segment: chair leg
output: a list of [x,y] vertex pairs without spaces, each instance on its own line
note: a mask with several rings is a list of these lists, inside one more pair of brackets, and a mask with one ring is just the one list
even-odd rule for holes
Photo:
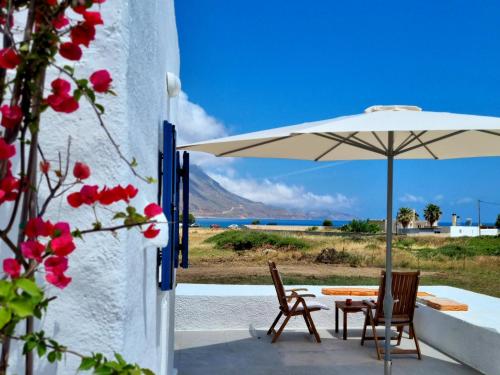
[[313,331],[312,331],[310,323],[307,316],[305,312],[302,314],[308,329],[309,333],[312,334],[313,334]]
[[377,356],[378,360],[381,360],[378,338],[375,325],[375,322],[374,322],[371,310],[369,310],[369,313],[370,323],[372,327],[372,331],[375,344],[377,353]]
[[283,331],[286,325],[290,319],[291,317],[291,315],[287,315],[284,321],[278,330],[273,337],[272,342],[273,343],[275,343]]
[[273,331],[276,325],[283,314],[283,313],[281,310],[272,324],[270,328],[267,333],[267,335],[270,335]]
[[401,343],[402,336],[403,332],[403,327],[405,326],[398,326],[398,332],[397,345],[398,347]]
[[365,345],[364,344],[365,339],[366,335],[366,331],[368,323],[368,319],[369,319],[368,313],[366,313],[363,329],[362,333],[361,342],[361,346]]
[[421,354],[420,350],[417,336],[415,331],[414,324],[412,323],[410,323],[410,331],[413,337],[415,344],[417,352],[418,358],[420,361],[421,359]]
[[311,326],[312,332],[313,333],[315,337],[317,342],[320,343],[321,343],[321,340],[311,316],[309,311],[307,311],[306,314],[307,317]]

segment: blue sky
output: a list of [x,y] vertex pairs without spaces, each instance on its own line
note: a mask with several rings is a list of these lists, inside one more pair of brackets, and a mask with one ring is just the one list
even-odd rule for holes
[[[366,107],[377,104],[412,104],[429,110],[500,116],[500,28],[498,24],[500,1],[437,1],[341,1],[319,0],[308,2],[298,0],[250,1],[183,0],[175,2],[181,54],[181,78],[184,92],[218,129],[214,131],[233,134],[362,112]],[[230,188],[251,196],[250,190],[269,188],[269,199],[285,190],[282,202],[299,200],[301,194],[319,204],[331,204],[334,210],[348,212],[360,217],[378,218],[385,216],[385,162],[318,163],[299,161],[241,159],[205,167]],[[429,201],[442,206],[445,221],[449,221],[452,211],[463,217],[477,218],[477,199],[500,202],[500,157],[449,161],[398,161],[395,167],[395,207],[410,206],[420,211]],[[492,221],[500,211],[500,206],[484,205],[482,209],[483,221]],[[251,198],[266,200],[265,192]],[[298,172],[322,166],[326,167],[302,173]]]

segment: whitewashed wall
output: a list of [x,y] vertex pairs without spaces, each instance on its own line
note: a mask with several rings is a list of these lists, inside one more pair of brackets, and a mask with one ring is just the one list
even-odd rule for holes
[[[161,335],[168,336],[168,327],[160,327],[160,306],[163,295],[158,292],[156,277],[156,248],[144,248],[142,236],[134,230],[115,237],[108,234],[96,234],[86,238],[85,242],[79,241],[77,250],[71,255],[69,275],[74,280],[63,293],[51,287],[46,288],[49,294],[58,296],[42,324],[44,330],[63,344],[81,352],[103,352],[111,357],[114,352],[121,352],[128,361],[136,362],[156,372],[160,372],[161,352],[173,353],[172,340],[169,348],[160,349]],[[89,76],[94,70],[107,69],[112,73],[114,89],[119,96],[99,99],[106,107],[106,124],[128,158],[137,157],[141,174],[156,177],[160,123],[168,117],[166,83],[167,70],[179,76],[179,53],[173,0],[147,0],[135,1],[109,0],[101,7],[106,26],[98,28],[96,41],[90,49],[84,51],[84,59],[75,67],[81,76]],[[58,151],[64,149],[69,135],[73,138],[71,154],[73,161],[79,160],[87,162],[94,173],[88,183],[102,185],[125,184],[132,183],[141,189],[135,204],[156,201],[157,186],[141,183],[118,158],[88,106],[83,105],[74,115],[57,116],[50,109],[44,119],[41,143],[49,158],[55,158]],[[87,228],[93,220],[91,212],[81,207],[76,215],[63,201],[51,209],[50,216],[53,220],[73,218],[72,225],[79,228]],[[42,361],[36,363],[35,374],[74,374],[79,361],[69,356],[57,368]],[[21,373],[23,368],[21,357],[14,352],[10,373]],[[173,295],[167,295],[167,302],[173,304]]]

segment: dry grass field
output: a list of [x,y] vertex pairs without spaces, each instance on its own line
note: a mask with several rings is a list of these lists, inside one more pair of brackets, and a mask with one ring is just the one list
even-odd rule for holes
[[[385,236],[338,235],[276,234],[272,244],[263,243],[259,232],[214,230],[194,227],[190,232],[190,269],[178,271],[178,282],[203,283],[267,284],[271,282],[267,266],[267,260],[273,260],[278,263],[286,284],[357,285],[377,285],[378,276],[385,263]],[[393,263],[396,270],[422,270],[422,285],[450,285],[494,296],[500,297],[500,237],[467,239],[453,239],[445,237],[407,237],[399,236],[394,239],[393,248]],[[317,256],[325,249],[336,249],[328,264],[318,262]],[[206,241],[217,234],[218,242]],[[234,241],[240,241],[235,246]],[[246,237],[250,233],[251,238]]]

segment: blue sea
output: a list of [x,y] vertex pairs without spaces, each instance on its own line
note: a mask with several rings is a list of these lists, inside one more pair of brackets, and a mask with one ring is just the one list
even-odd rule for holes
[[[217,224],[222,228],[227,228],[230,224],[245,225],[251,224],[255,220],[259,220],[261,225],[267,225],[271,224],[289,226],[321,226],[323,222],[323,219],[263,219],[247,218],[243,219],[239,218],[197,218],[196,221],[201,227],[209,227],[213,224]],[[349,223],[349,221],[337,220],[333,220],[334,227],[340,227],[345,224]],[[452,222],[439,222],[440,226],[450,226]]]

